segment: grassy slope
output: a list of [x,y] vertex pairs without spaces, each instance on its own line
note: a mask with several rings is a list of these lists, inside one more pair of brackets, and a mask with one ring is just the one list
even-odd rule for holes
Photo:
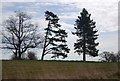
[[90,62],[92,63],[76,62],[68,62],[46,61],[3,61],[3,68],[2,72],[3,70],[3,76],[2,74],[3,79],[115,79],[119,77],[117,77],[118,71],[118,63],[94,63]]

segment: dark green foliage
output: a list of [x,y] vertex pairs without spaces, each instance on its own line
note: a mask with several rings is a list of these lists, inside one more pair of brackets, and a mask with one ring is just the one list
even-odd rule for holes
[[66,42],[67,42],[65,38],[67,37],[67,35],[66,31],[60,28],[61,26],[58,22],[59,19],[58,16],[51,12],[47,11],[45,13],[46,19],[48,22],[48,26],[49,27],[45,28],[46,32],[45,40],[43,50],[43,52],[41,60],[43,60],[44,56],[44,55],[49,54],[53,54],[52,58],[57,58],[55,57],[63,56],[63,58],[67,57],[67,53],[66,55],[67,52],[68,54],[70,49],[67,47]]
[[98,55],[102,57],[102,59],[101,60],[105,62],[120,62],[120,51],[118,51],[118,53],[111,52],[105,51],[100,54]]
[[93,29],[97,26],[95,26],[95,22],[94,21],[90,19],[91,13],[90,15],[84,7],[82,11],[80,14],[82,16],[78,16],[78,19],[74,22],[76,22],[75,25],[76,32],[74,32],[72,33],[80,38],[76,40],[78,41],[75,43],[74,42],[74,46],[75,52],[76,52],[80,55],[82,52],[83,54],[83,61],[85,61],[85,54],[87,54],[93,56],[93,57],[98,56],[98,50],[96,49],[96,45],[97,47],[99,43],[95,43],[95,39],[96,40],[98,35],[96,33],[99,31]]
[[11,56],[11,60],[19,60],[19,58],[17,58],[14,54]]
[[27,56],[29,60],[37,60],[37,57],[35,53],[33,52],[28,52],[28,55]]
[[120,51],[118,51],[116,58],[117,58],[117,62],[120,62]]

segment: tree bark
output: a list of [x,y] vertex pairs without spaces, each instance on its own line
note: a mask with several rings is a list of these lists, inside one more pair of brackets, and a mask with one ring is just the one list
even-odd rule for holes
[[[49,30],[48,29],[46,33],[45,40],[43,50],[41,60],[44,60],[45,51],[47,44],[46,46],[47,41],[48,33]],[[49,29],[50,22],[49,20],[48,27]]]
[[[84,41],[83,50],[83,60],[85,63],[86,59],[86,45],[85,47],[86,43],[85,45],[85,40],[82,41]],[[84,36],[84,38],[85,38],[85,37]]]
[[86,39],[84,28],[83,29],[83,62],[87,61],[86,60],[86,40],[85,37]]

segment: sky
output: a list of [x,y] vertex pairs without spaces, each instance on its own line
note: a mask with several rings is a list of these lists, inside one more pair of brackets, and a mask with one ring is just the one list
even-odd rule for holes
[[[19,0],[2,0],[0,4],[2,4],[1,8],[2,15],[0,15],[0,23],[2,23],[1,20],[3,21],[7,19],[9,16],[14,15],[14,11],[18,11],[18,10],[27,12],[30,15],[32,15],[32,21],[38,24],[41,31],[42,32],[44,32],[44,28],[47,26],[47,22],[45,20],[44,12],[47,11],[47,10],[52,12],[57,15],[60,19],[59,23],[63,26],[61,27],[66,30],[68,34],[67,42],[68,46],[71,50],[69,54],[68,53],[68,58],[64,59],[71,60],[82,60],[82,56],[80,54],[80,56],[75,53],[74,52],[74,42],[76,42],[77,37],[73,35],[72,35],[71,31],[75,31],[74,27],[75,21],[80,14],[83,8],[86,8],[87,10],[91,15],[91,19],[93,19],[96,23],[96,28],[98,31],[98,35],[99,33],[98,39],[95,41],[100,43],[98,47],[97,48],[99,49],[99,53],[103,52],[104,51],[110,51],[117,52],[118,50],[118,0],[79,0]],[[1,56],[3,59],[10,58],[10,54],[6,54],[2,52],[2,56]],[[87,56],[87,60],[98,60],[99,58],[100,57],[95,57],[95,58]],[[40,57],[41,55],[41,50],[37,51],[37,56]],[[48,56],[45,56],[45,59],[52,59]]]

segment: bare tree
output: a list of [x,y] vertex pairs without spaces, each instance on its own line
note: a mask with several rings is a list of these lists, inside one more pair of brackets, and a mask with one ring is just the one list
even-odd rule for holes
[[117,62],[120,62],[120,51],[118,51],[116,58],[117,58]]
[[117,58],[118,60],[118,54],[113,53],[115,52],[110,52],[104,51],[104,52],[99,55],[101,56],[103,60],[101,61],[112,62],[118,62]]
[[22,58],[22,54],[23,54],[30,48],[34,48],[38,46],[38,45],[42,43],[42,41],[40,33],[38,33],[37,28],[39,27],[37,26],[30,21],[31,19],[31,18],[27,13],[23,12],[15,12],[15,16],[10,16],[3,24],[4,29],[5,28],[3,33],[2,31],[3,38],[2,42],[6,45],[1,48],[6,49],[10,49],[13,53],[16,59],[20,59]]

